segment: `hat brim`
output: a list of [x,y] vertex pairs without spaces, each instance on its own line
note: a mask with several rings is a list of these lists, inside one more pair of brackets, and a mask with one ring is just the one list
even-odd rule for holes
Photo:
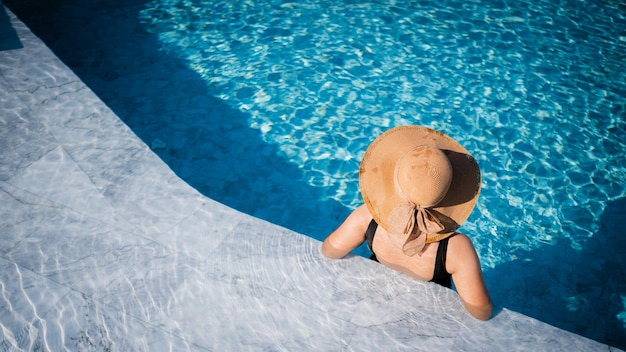
[[452,166],[453,174],[450,187],[445,197],[436,205],[430,208],[442,215],[441,219],[446,224],[446,229],[437,236],[429,236],[428,242],[434,242],[444,238],[458,229],[467,219],[475,207],[480,193],[481,183],[481,175],[479,166],[470,153],[454,139],[447,135],[423,126],[402,126],[391,129],[380,135],[368,148],[361,163],[359,182],[362,196],[370,212],[378,224],[386,230],[390,228],[388,219],[394,207],[407,201],[396,191],[394,175],[395,166],[400,157],[410,150],[422,145],[439,148],[448,158]]

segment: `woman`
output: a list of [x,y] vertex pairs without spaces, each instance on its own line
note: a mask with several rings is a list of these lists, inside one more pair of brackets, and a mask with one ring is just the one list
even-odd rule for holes
[[483,278],[479,258],[471,241],[467,236],[456,231],[469,216],[477,202],[480,191],[481,181],[480,169],[471,154],[454,139],[440,132],[420,126],[404,126],[391,129],[377,138],[366,151],[360,167],[360,188],[365,204],[356,209],[322,244],[322,253],[329,258],[341,258],[366,241],[373,253],[372,258],[391,268],[405,273],[419,280],[432,281],[450,288],[452,279],[457,291],[468,312],[478,319],[488,320],[493,312],[493,306]]

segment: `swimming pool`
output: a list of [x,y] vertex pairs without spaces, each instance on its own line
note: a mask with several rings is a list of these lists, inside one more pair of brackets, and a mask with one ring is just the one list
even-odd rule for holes
[[624,238],[617,232],[625,222],[626,130],[626,7],[599,1],[482,1],[358,2],[348,1],[262,2],[184,1],[81,2],[79,6],[66,1],[47,2],[22,19],[185,180],[210,197],[241,210],[322,240],[361,201],[358,194],[358,165],[365,148],[382,131],[401,124],[418,124],[441,130],[458,139],[476,157],[483,171],[483,191],[478,207],[462,230],[474,238],[494,300],[500,305],[609,344],[626,347],[626,296]]

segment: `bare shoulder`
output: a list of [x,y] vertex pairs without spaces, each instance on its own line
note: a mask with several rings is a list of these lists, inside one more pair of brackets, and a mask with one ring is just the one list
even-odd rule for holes
[[456,233],[456,235],[452,236],[449,241],[449,243],[453,246],[465,247],[469,247],[474,248],[473,244],[470,238],[466,235],[462,233]]
[[452,273],[457,266],[463,267],[467,267],[467,264],[479,261],[475,248],[470,238],[466,235],[461,233],[456,233],[458,234],[450,238],[448,246],[448,256],[447,265],[448,271]]
[[365,204],[364,204],[355,209],[351,215],[351,217],[354,217],[354,220],[362,224],[369,224],[372,218],[372,216],[369,211],[369,210]]
[[344,230],[347,228],[361,232],[361,230],[365,231],[370,222],[372,217],[366,205],[361,205],[352,212],[345,220],[339,229]]

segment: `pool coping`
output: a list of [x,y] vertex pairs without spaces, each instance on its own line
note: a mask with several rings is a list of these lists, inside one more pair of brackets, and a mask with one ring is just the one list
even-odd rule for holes
[[[3,154],[0,163],[0,207],[4,220],[0,220],[3,238],[0,242],[0,282],[10,298],[15,296],[14,308],[2,311],[3,343],[17,349],[29,349],[24,341],[47,349],[78,348],[99,342],[99,347],[140,350],[285,349],[308,348],[318,350],[488,350],[615,351],[619,349],[568,332],[501,307],[490,321],[481,323],[467,314],[455,293],[431,283],[418,282],[356,255],[340,260],[328,260],[321,255],[319,241],[237,211],[204,196],[180,179],[65,65],[5,7],[22,48],[0,51],[0,79],[3,122],[1,129]],[[98,251],[59,264],[52,263],[45,249],[53,248],[61,253],[87,237],[98,242]],[[103,279],[88,281],[90,272]],[[75,313],[67,317],[68,307]]]

